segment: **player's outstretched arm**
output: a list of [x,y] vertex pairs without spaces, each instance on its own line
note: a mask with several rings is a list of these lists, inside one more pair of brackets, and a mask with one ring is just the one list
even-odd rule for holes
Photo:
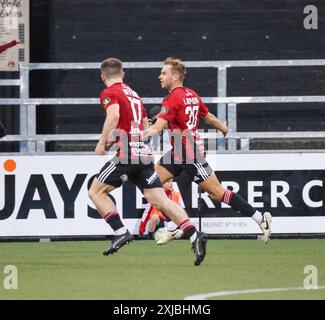
[[119,110],[119,104],[111,104],[106,110],[106,117],[100,137],[95,150],[96,154],[100,155],[104,155],[106,153],[105,148],[106,144],[109,143],[112,137],[113,132],[116,128],[119,120],[120,115]]
[[168,122],[167,120],[160,118],[158,118],[154,125],[151,125],[148,129],[144,130],[143,135],[143,139],[145,140],[149,137],[158,134],[160,134],[167,124]]
[[227,121],[223,122],[222,122],[213,114],[209,112],[203,119],[206,123],[216,129],[220,130],[223,134],[224,138],[226,136],[229,130],[228,126],[227,125]]
[[143,118],[142,123],[144,131],[145,130],[149,128],[149,122],[147,117]]

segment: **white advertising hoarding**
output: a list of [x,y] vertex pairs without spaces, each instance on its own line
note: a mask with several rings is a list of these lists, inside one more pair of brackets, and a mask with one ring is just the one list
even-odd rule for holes
[[[75,156],[71,155],[49,156],[0,156],[0,237],[33,236],[58,236],[107,235],[113,233],[108,225],[98,217],[93,205],[88,197],[89,180],[97,173],[107,160],[107,156]],[[324,182],[325,153],[290,153],[288,154],[225,154],[209,155],[207,159],[223,184],[237,191],[255,207],[261,211],[266,210],[273,214],[272,232],[280,234],[293,233],[325,233]],[[230,208],[223,204],[216,207],[206,194],[202,194],[202,201],[204,205],[202,219],[202,230],[209,234],[259,234],[260,230],[253,220],[238,214]],[[117,207],[126,225],[133,233],[137,235],[142,210],[145,202],[140,191],[128,183],[112,193],[117,203]],[[199,224],[196,215],[199,199],[197,187],[193,182],[189,198],[185,205],[194,223]],[[182,189],[179,181],[178,186]]]

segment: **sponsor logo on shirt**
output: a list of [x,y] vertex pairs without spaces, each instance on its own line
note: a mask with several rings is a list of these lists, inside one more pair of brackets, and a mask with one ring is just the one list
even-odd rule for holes
[[108,97],[103,100],[103,105],[106,107],[107,104],[111,102],[110,98]]
[[166,106],[163,106],[161,109],[160,114],[167,114],[169,110],[170,109]]

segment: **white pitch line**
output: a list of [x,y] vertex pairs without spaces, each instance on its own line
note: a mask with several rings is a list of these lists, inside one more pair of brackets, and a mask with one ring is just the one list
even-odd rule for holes
[[306,289],[305,287],[284,288],[272,288],[258,289],[238,290],[228,291],[214,292],[208,293],[189,296],[185,297],[184,300],[205,300],[212,297],[220,297],[224,296],[235,295],[251,293],[273,292],[293,291],[300,290],[307,290],[305,291],[316,290],[325,289],[325,286],[319,286],[310,289]]

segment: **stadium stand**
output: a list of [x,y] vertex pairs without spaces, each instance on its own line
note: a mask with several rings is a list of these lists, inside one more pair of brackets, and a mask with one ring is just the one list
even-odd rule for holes
[[[132,11],[132,20],[121,25],[114,16],[107,19],[107,12],[99,5],[93,6],[91,1],[82,0],[76,5],[72,2],[52,2],[36,0],[31,2],[31,62],[99,62],[108,55],[117,56],[125,61],[162,61],[166,56],[175,55],[186,61],[262,60],[323,59],[324,42],[321,30],[306,31],[303,27],[303,1],[250,1],[250,5],[235,1],[184,1],[110,1],[106,7],[115,12],[115,17]],[[227,86],[225,96],[283,96],[324,95],[325,66],[287,67],[232,68],[227,71]],[[323,103],[311,103],[285,104],[281,103],[257,104],[246,104],[237,108],[237,128],[238,132],[253,131],[324,131],[325,125]],[[45,98],[49,97],[76,98],[97,97],[101,85],[97,70],[37,70],[30,73],[30,97]],[[75,112],[75,107],[59,106],[37,108],[37,134],[98,133],[103,114],[101,108],[94,105],[83,105]],[[128,70],[127,81],[145,97],[159,97],[163,95],[156,80],[159,69],[139,69]],[[324,139],[309,139],[301,138],[288,141],[281,139],[255,139],[250,142],[250,149],[307,149],[324,148]],[[198,90],[201,96],[217,96],[218,79],[215,70],[208,68],[189,69],[187,84]],[[5,122],[8,134],[19,134],[19,106],[1,105],[0,110],[0,119]],[[94,148],[89,142],[64,142],[47,143],[48,151],[88,151]],[[0,87],[0,96],[6,98],[19,98],[19,87]],[[1,143],[1,151],[11,152],[19,150],[19,145],[14,142]],[[16,79],[19,75],[1,73],[1,79]],[[71,20],[67,21],[62,12],[71,12]],[[319,0],[314,3],[321,11],[324,6]],[[164,14],[164,7],[173,7],[172,11]],[[41,24],[44,32],[34,32]],[[211,105],[212,111],[217,113],[216,105]],[[101,25],[106,25],[107,32],[102,31]]]

